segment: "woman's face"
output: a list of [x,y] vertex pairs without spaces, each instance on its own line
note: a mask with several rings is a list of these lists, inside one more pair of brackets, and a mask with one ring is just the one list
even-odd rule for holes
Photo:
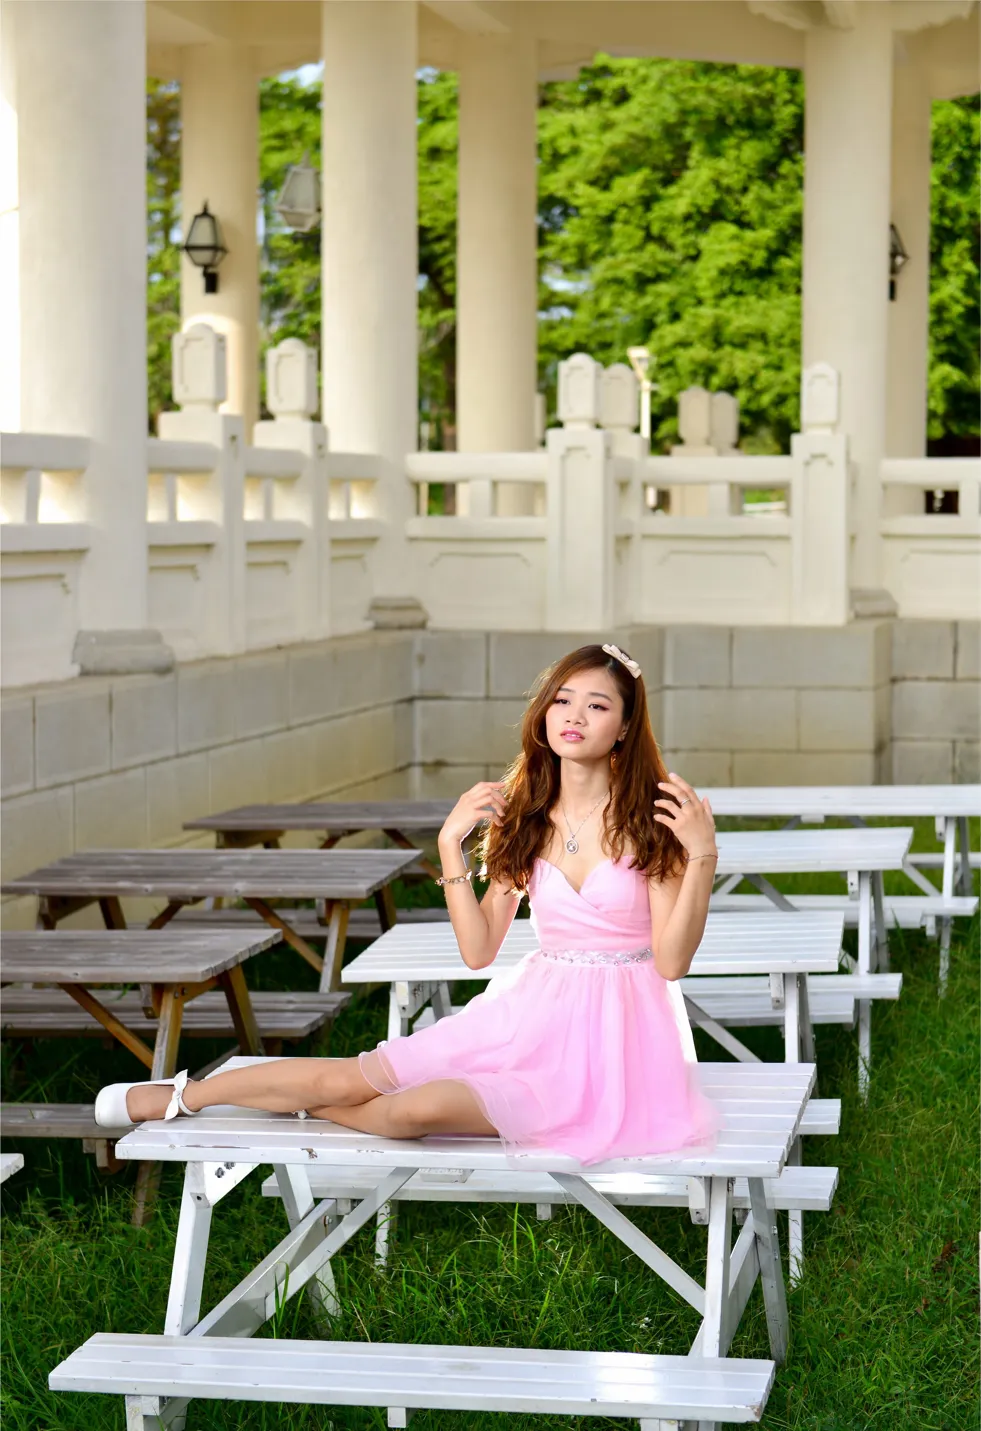
[[567,677],[546,713],[545,726],[548,743],[552,751],[561,758],[585,763],[608,758],[616,742],[622,738],[626,730],[623,701],[609,672],[604,668],[596,668]]

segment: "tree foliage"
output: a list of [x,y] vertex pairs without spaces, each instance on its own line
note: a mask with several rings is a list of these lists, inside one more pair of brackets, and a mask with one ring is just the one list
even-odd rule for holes
[[[599,57],[573,80],[543,85],[539,113],[540,374],[553,393],[558,360],[580,349],[607,363],[623,359],[630,344],[646,344],[655,356],[654,443],[662,446],[674,439],[677,394],[692,383],[732,391],[740,400],[746,445],[769,451],[785,447],[798,421],[804,84],[798,71],[707,63]],[[934,104],[929,403],[930,438],[968,439],[979,432],[979,101],[977,97]],[[418,84],[420,412],[437,447],[454,443],[456,331],[457,76],[422,71]],[[320,162],[320,85],[293,74],[261,82],[259,222],[262,235],[261,348],[293,335],[320,347],[320,229],[303,236],[286,230],[271,208],[290,164]],[[148,231],[150,414],[170,404],[170,336],[179,324],[179,94],[176,86],[151,82],[148,88]]]
[[965,438],[980,433],[981,374],[979,370],[979,329],[981,325],[981,290],[979,268],[981,193],[978,162],[981,143],[981,95],[941,102],[933,105],[932,138],[931,264],[930,307],[930,355],[928,385],[928,438]]
[[148,406],[149,428],[153,433],[159,413],[172,407],[171,358],[171,338],[180,328],[180,114],[179,91],[177,85],[150,79],[147,88],[147,322]]

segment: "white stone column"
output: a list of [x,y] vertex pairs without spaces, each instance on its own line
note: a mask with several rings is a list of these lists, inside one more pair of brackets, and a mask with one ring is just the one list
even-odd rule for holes
[[457,445],[464,451],[515,451],[535,448],[534,397],[537,385],[537,45],[533,38],[518,34],[502,36],[462,35],[460,53],[457,305]]
[[181,268],[181,313],[184,328],[201,321],[225,335],[228,366],[228,394],[221,411],[242,415],[247,431],[258,418],[259,372],[259,246],[257,232],[259,170],[258,127],[258,76],[252,48],[236,44],[185,46],[181,59],[181,194],[183,235],[205,202],[220,221],[227,253],[218,271],[218,293],[205,294],[203,273],[184,255]]
[[133,636],[119,658],[132,669],[159,666],[164,648],[145,631],[147,596],[146,506],[147,476],[145,97],[145,6],[104,0],[47,0],[42,4],[18,4],[16,26],[17,101],[19,122],[22,427],[27,431],[85,435],[92,440],[92,460],[82,479],[85,517],[91,528],[91,547],[81,567],[79,599],[80,627],[94,632],[125,631]]
[[841,423],[856,470],[854,514],[856,527],[851,576],[852,588],[879,589],[879,464],[885,451],[887,365],[891,123],[893,43],[888,5],[865,4],[854,7],[855,28],[816,27],[806,33],[805,203],[803,237],[803,367],[825,361],[841,374]]
[[[889,351],[886,456],[921,457],[926,453],[928,338],[929,330],[931,140],[931,98],[924,74],[900,49],[894,71],[892,123],[892,221],[897,227],[909,256],[896,280],[895,299],[889,305]],[[920,494],[909,491],[908,496],[922,510]]]
[[380,454],[386,464],[378,496],[387,526],[372,574],[376,595],[405,595],[408,581],[405,522],[414,512],[412,493],[405,472],[405,455],[417,447],[417,334],[416,5],[398,0],[323,0],[322,290],[323,294],[322,355],[323,416],[332,450]]
[[14,31],[16,0],[4,0],[0,7],[0,312],[3,316],[0,326],[0,431],[14,431],[20,428],[20,346],[18,156],[15,46]]

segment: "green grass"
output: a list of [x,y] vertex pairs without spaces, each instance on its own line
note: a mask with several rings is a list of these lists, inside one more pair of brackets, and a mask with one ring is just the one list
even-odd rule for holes
[[[793,1343],[761,1424],[769,1431],[965,1431],[978,1425],[976,1322],[978,1291],[978,921],[958,927],[952,951],[950,995],[941,1003],[936,996],[937,949],[920,934],[893,934],[893,966],[905,974],[902,999],[874,1010],[872,1087],[867,1107],[857,1099],[855,1032],[834,1027],[817,1030],[821,1094],[843,1098],[842,1136],[805,1140],[805,1159],[841,1168],[833,1212],[806,1217],[806,1276],[789,1295]],[[334,1332],[337,1338],[683,1352],[697,1329],[697,1316],[588,1216],[575,1209],[556,1209],[551,1222],[539,1223],[528,1208],[402,1204],[389,1271],[377,1273],[368,1232],[354,1239],[334,1262],[343,1309]],[[124,1431],[121,1399],[49,1393],[46,1374],[66,1354],[97,1330],[159,1331],[163,1323],[181,1171],[167,1166],[156,1216],[145,1230],[129,1226],[132,1170],[105,1179],[75,1144],[23,1142],[26,1168],[3,1188],[3,1410],[5,1431]],[[74,1041],[4,1046],[5,1098],[81,1099],[108,1079],[136,1074],[128,1054]],[[208,1304],[217,1301],[277,1240],[286,1225],[278,1203],[260,1198],[258,1177],[248,1179],[216,1211],[206,1284]],[[383,1414],[371,1411],[194,1401],[188,1412],[188,1430],[351,1431],[384,1426]],[[706,1234],[679,1210],[642,1210],[633,1214],[664,1248],[699,1277]],[[350,1054],[384,1036],[385,995],[380,993],[353,1002],[331,1032],[330,1053]],[[503,1418],[441,1412],[416,1415],[418,1431],[500,1431]],[[733,1355],[768,1355],[761,1297],[756,1289],[732,1350]],[[298,986],[303,964],[285,950],[262,959],[263,983]],[[305,1299],[296,1298],[266,1335],[316,1336]],[[766,1058],[781,1056],[776,1030],[753,1030],[746,1038]],[[637,1423],[540,1417],[528,1427],[626,1426]],[[716,1045],[700,1041],[701,1057],[720,1058]],[[202,1041],[199,1062],[212,1055]]]

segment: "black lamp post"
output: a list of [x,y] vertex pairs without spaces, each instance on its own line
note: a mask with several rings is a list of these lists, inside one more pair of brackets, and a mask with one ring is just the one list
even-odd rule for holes
[[223,242],[221,228],[218,218],[211,213],[206,200],[203,208],[192,220],[183,249],[193,263],[204,271],[204,292],[211,294],[218,291],[218,268],[228,251]]
[[896,278],[909,259],[898,230],[895,224],[890,224],[889,301],[895,301],[896,295]]

